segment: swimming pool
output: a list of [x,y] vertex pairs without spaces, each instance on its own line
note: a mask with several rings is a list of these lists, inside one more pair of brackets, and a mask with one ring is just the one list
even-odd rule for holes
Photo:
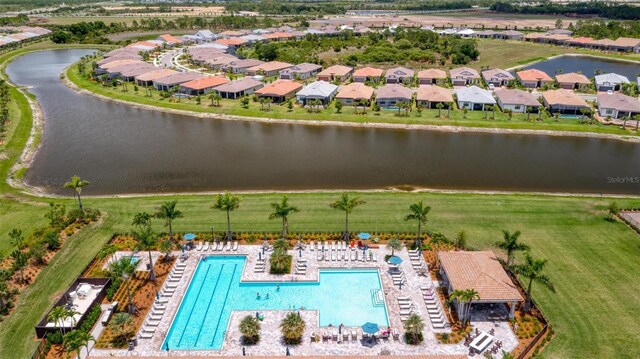
[[245,256],[213,256],[201,260],[194,274],[163,345],[163,349],[180,350],[214,350],[222,347],[231,312],[235,310],[248,310],[255,311],[296,309],[302,307],[309,310],[318,310],[320,326],[336,325],[359,326],[367,322],[373,322],[383,326],[389,325],[386,308],[383,302],[376,300],[376,292],[382,288],[379,272],[374,269],[332,270],[321,270],[319,274],[319,282],[276,283],[272,282],[240,283],[240,279],[245,263]]

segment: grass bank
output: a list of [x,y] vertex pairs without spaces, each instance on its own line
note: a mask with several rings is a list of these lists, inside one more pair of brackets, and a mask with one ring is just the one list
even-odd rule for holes
[[425,110],[420,113],[414,109],[407,117],[397,116],[397,110],[383,110],[376,112],[369,109],[367,114],[355,114],[352,107],[344,106],[339,114],[332,105],[318,113],[310,113],[305,109],[296,105],[290,110],[284,105],[272,104],[269,111],[262,110],[260,103],[251,101],[247,108],[243,108],[240,100],[222,100],[219,107],[211,106],[211,101],[202,95],[200,105],[195,97],[176,101],[162,98],[160,92],[151,89],[151,97],[147,96],[145,88],[139,88],[136,92],[133,84],[128,84],[125,92],[122,87],[105,86],[81,75],[75,64],[67,69],[66,74],[69,80],[81,89],[110,98],[135,104],[155,107],[159,109],[174,109],[208,114],[289,120],[318,121],[335,121],[360,124],[369,123],[382,123],[396,125],[406,125],[455,126],[475,128],[538,131],[559,131],[637,136],[636,132],[598,123],[590,124],[582,123],[580,119],[557,119],[543,114],[541,121],[537,121],[537,115],[531,114],[530,119],[524,114],[513,114],[512,118],[498,110],[494,115],[489,112],[486,119],[483,111],[469,111],[465,114],[462,110],[453,109],[448,118],[446,109],[442,111],[442,117],[438,116],[438,110]]

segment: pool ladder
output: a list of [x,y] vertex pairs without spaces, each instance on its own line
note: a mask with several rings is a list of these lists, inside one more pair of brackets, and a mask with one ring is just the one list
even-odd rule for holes
[[384,295],[382,291],[382,289],[371,289],[370,292],[371,293],[372,305],[375,307],[380,307],[384,306]]

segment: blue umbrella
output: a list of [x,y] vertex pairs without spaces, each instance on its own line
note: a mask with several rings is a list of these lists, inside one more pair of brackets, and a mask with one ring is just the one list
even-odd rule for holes
[[368,322],[361,326],[363,332],[370,334],[374,334],[378,332],[379,331],[379,327],[378,324],[369,322]]
[[196,234],[192,233],[188,233],[184,235],[183,238],[184,239],[188,241],[194,240],[196,238]]
[[371,238],[371,234],[370,233],[362,232],[358,234],[358,237],[362,240],[367,240]]
[[397,265],[401,264],[404,261],[401,258],[394,255],[395,256],[391,256],[387,261],[387,263]]

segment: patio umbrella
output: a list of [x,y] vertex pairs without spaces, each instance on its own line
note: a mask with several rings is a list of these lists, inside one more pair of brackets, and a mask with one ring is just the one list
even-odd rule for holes
[[362,232],[357,235],[359,239],[363,240],[367,240],[371,238],[371,234],[370,233]]
[[378,324],[369,322],[368,322],[361,326],[363,332],[370,334],[374,334],[378,332],[379,331],[379,327]]
[[404,261],[399,257],[395,256],[391,256],[387,261],[387,263],[397,265],[401,264]]
[[195,239],[196,237],[197,236],[193,233],[188,233],[183,236],[183,238],[184,240],[191,241]]

